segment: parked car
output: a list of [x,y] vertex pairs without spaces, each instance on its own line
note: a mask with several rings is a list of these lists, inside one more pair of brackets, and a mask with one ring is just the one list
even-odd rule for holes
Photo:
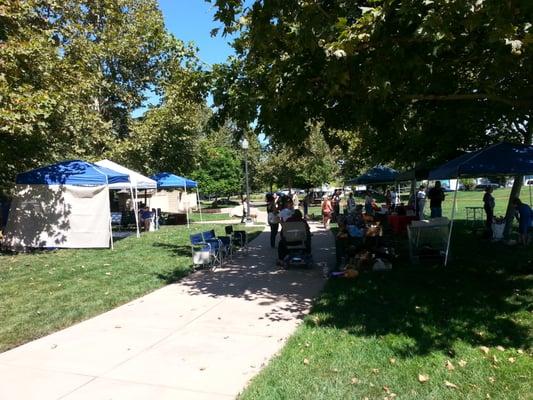
[[485,190],[486,188],[491,187],[494,189],[500,188],[500,186],[498,183],[490,182],[484,182],[486,183],[481,183],[476,185],[475,188],[477,190]]
[[533,178],[532,180],[528,180],[526,184],[529,185],[533,185]]

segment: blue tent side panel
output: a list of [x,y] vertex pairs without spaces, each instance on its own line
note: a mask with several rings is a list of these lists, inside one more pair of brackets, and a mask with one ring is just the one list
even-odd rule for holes
[[178,176],[170,173],[163,172],[154,175],[150,178],[157,182],[157,189],[174,188],[196,188],[197,184],[196,182],[183,177]]
[[347,183],[352,184],[371,184],[390,183],[396,181],[398,175],[399,175],[398,171],[386,166],[377,166],[367,171],[365,174],[358,177],[347,182]]
[[527,175],[533,173],[533,146],[507,143],[500,143],[481,150],[465,154],[453,160],[430,172],[429,177],[432,180],[454,178],[459,176],[468,177],[493,176],[496,175]]
[[87,186],[104,185],[108,183],[114,183],[129,182],[129,176],[82,160],[70,160],[46,166],[22,173],[17,175],[16,180],[16,184],[31,184],[54,185],[70,185]]

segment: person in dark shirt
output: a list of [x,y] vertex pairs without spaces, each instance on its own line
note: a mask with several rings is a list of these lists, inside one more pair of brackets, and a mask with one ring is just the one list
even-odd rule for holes
[[527,245],[529,242],[528,237],[529,231],[532,227],[533,211],[529,205],[524,203],[518,198],[513,198],[513,204],[517,213],[517,217],[519,221],[519,242],[524,245]]
[[430,189],[427,197],[430,199],[431,218],[438,218],[442,217],[442,203],[445,199],[445,195],[443,190],[441,186],[441,181],[436,181],[434,187]]
[[483,197],[484,209],[486,216],[486,225],[487,235],[492,238],[492,225],[494,217],[495,200],[492,194],[493,188],[489,186],[485,189],[485,193]]

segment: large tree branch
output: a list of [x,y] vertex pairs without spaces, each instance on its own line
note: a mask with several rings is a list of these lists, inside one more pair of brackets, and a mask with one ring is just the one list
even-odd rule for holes
[[495,95],[480,93],[471,93],[469,94],[459,94],[437,95],[407,95],[406,98],[413,101],[449,101],[472,100],[486,100],[500,103],[508,105],[513,107],[526,108],[531,108],[533,105],[531,101],[527,100],[514,100],[502,97]]

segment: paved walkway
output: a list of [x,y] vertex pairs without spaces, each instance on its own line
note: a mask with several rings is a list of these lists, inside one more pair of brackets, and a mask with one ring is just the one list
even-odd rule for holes
[[[232,399],[244,388],[246,384],[281,347],[308,310],[312,298],[318,294],[324,283],[321,269],[284,271],[275,269],[275,255],[269,246],[269,232],[263,232],[252,244],[248,255],[236,255],[233,265],[215,272],[200,271],[177,283],[168,286],[99,316],[7,352],[0,354],[0,399],[18,400],[37,399],[41,400],[156,399]],[[316,263],[333,262],[334,253],[332,234],[314,228],[313,250]]]

